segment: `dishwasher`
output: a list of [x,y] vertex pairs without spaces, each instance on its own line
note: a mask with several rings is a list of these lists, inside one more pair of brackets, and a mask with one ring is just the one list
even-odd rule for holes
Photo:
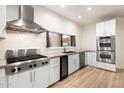
[[84,67],[85,65],[85,52],[80,52],[79,56],[80,54],[80,68]]
[[68,56],[61,56],[60,59],[60,80],[62,80],[66,78],[67,76],[68,78]]

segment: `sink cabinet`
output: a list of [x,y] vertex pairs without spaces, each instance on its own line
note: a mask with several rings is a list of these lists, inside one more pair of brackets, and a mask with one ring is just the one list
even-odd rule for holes
[[77,54],[73,54],[68,56],[68,73],[70,74],[79,69],[80,68],[79,63],[80,65],[79,60],[79,53]]

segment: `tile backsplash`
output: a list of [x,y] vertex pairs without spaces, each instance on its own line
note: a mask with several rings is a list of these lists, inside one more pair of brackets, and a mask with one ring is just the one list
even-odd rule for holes
[[6,39],[0,39],[0,65],[6,64],[5,57],[6,50],[11,50],[26,49],[40,49],[41,54],[47,53],[50,52],[48,53],[55,52],[62,52],[63,50],[63,48],[59,47],[61,48],[46,48],[46,33],[38,34],[30,33],[26,32],[22,32],[16,31],[18,32],[14,31],[7,31]]

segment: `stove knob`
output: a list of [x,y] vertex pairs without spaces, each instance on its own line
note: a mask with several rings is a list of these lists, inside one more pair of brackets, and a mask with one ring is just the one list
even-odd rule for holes
[[21,71],[21,68],[20,67],[16,70]]
[[42,62],[42,66],[43,65],[46,63]]
[[32,65],[29,65],[29,68],[32,68]]
[[12,69],[11,71],[12,73],[16,72],[16,69]]
[[45,63],[48,64],[47,60]]
[[32,65],[35,67],[38,65],[36,64]]

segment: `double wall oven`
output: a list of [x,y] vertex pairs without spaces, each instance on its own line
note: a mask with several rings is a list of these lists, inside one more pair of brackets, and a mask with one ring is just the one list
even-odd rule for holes
[[115,36],[111,36],[107,37],[97,37],[97,60],[98,62],[102,62],[111,64],[115,64]]

